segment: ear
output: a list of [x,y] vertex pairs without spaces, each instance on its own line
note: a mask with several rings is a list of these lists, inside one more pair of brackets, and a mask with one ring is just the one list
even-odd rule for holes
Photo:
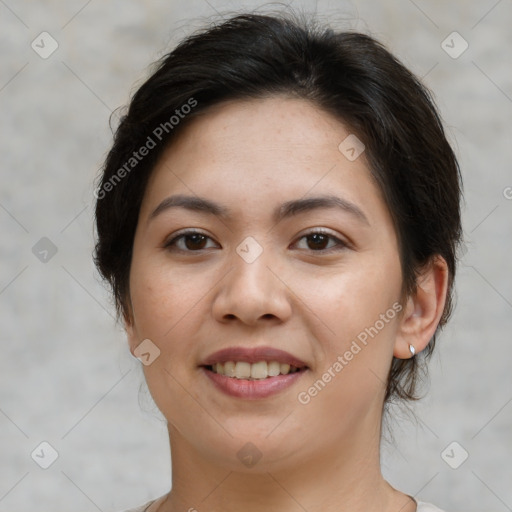
[[400,319],[393,354],[396,358],[405,359],[412,357],[409,346],[412,345],[417,353],[425,349],[435,332],[443,313],[448,286],[449,276],[447,262],[437,254],[422,271],[417,282],[417,289],[414,295],[407,298],[406,306]]

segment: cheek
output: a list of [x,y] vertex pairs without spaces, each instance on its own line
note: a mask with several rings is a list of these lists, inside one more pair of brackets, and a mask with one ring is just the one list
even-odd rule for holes
[[202,413],[190,396],[195,394],[191,381],[194,376],[189,370],[196,364],[192,348],[205,313],[201,312],[201,298],[208,288],[190,275],[176,270],[164,269],[153,263],[132,266],[131,293],[137,335],[140,340],[148,338],[159,348],[160,354],[151,364],[143,367],[146,383],[155,403],[164,414],[167,419],[181,429],[186,424],[188,417]]
[[[345,266],[334,269],[313,272],[295,273],[289,282],[294,292],[304,305],[304,317],[317,321],[313,325],[323,326],[316,329],[316,334],[333,344],[333,349],[339,350],[350,340],[367,327],[374,325],[381,315],[387,312],[399,298],[401,286],[401,274],[398,258],[392,258],[388,261],[367,257],[355,258]],[[320,329],[325,332],[325,336],[321,336]]]
[[[339,442],[339,437],[360,426],[361,418],[373,413],[377,424],[384,396],[397,326],[396,317],[398,312],[393,308],[400,285],[399,273],[392,274],[367,268],[341,275],[325,281],[324,294],[310,295],[309,300],[316,301],[315,311],[335,333],[317,327],[314,334],[322,355],[314,372],[301,388],[302,395],[297,397],[299,410],[304,412],[314,431],[321,432],[318,448],[324,441]],[[380,319],[383,314],[386,320]]]
[[[398,256],[387,259],[362,258],[357,263],[320,278],[311,275],[308,279],[301,275],[301,291],[304,301],[311,309],[330,329],[323,328],[321,323],[315,322],[317,326],[313,332],[317,342],[317,348],[321,353],[312,379],[304,385],[302,399],[312,401],[306,407],[317,412],[330,425],[350,423],[348,415],[354,420],[366,410],[373,409],[372,404],[378,409],[384,393],[397,329],[397,309],[401,307],[397,302],[401,286],[401,273]],[[327,421],[326,410],[331,410]]]
[[384,266],[381,264],[369,265],[347,275],[344,285],[344,299],[343,310],[349,318],[353,318],[360,329],[373,325],[393,304],[398,298],[401,285],[400,273],[394,265]]
[[132,267],[130,285],[131,297],[136,324],[140,335],[160,340],[167,339],[173,332],[177,331],[182,319],[193,312],[194,307],[205,293],[206,287],[200,283],[199,276],[190,273],[182,272],[177,269],[172,269],[157,262],[149,262],[144,265],[136,265]]

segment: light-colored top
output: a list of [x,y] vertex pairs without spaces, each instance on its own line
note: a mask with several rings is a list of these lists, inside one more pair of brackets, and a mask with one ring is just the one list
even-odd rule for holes
[[[435,506],[429,503],[418,501],[415,500],[417,504],[417,512],[443,512],[442,510]],[[146,511],[149,507],[155,500],[149,502],[144,505],[128,510],[123,512],[142,512]]]

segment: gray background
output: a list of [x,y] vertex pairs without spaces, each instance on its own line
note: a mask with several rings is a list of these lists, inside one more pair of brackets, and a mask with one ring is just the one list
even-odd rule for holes
[[[228,11],[259,7],[262,3],[213,0],[159,1],[37,1],[0,0],[0,107],[1,111],[0,268],[0,512],[38,510],[113,511],[136,505],[167,491],[171,476],[166,428],[143,386],[139,363],[130,356],[121,328],[115,325],[111,301],[93,268],[91,253],[93,246],[93,181],[112,140],[107,121],[112,110],[128,101],[130,92],[146,75],[148,65],[182,37]],[[388,1],[317,2],[318,12],[341,27],[367,31],[381,40],[433,89],[462,167],[465,183],[464,227],[467,244],[458,275],[458,302],[453,319],[441,337],[431,367],[431,391],[414,409],[418,419],[417,425],[403,412],[392,410],[394,442],[383,445],[383,469],[392,484],[422,500],[431,501],[450,512],[512,511],[512,387],[511,383],[512,275],[510,265],[512,217],[511,135],[512,92],[512,0],[450,1],[393,0]],[[30,454],[45,440],[57,450],[59,457],[47,470],[37,466]],[[470,44],[467,50],[456,59],[447,54],[440,43],[455,30]],[[30,45],[42,31],[48,31],[60,47],[45,60]],[[453,440],[460,444],[448,452],[451,465],[460,462],[463,448],[470,456],[458,469],[452,469],[440,455]],[[45,246],[33,246],[43,237],[50,239],[58,251],[42,262]],[[315,2],[294,2],[293,6],[315,10]],[[460,49],[461,42],[454,39],[452,52]]]

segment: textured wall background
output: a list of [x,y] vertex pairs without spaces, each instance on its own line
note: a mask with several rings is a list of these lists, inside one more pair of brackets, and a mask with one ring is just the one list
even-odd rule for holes
[[[0,0],[0,126],[0,224],[1,228],[0,303],[0,512],[71,510],[111,512],[142,503],[167,491],[171,475],[165,426],[144,388],[138,362],[129,354],[121,328],[115,326],[109,297],[92,265],[93,231],[92,227],[93,181],[112,139],[107,122],[111,111],[126,102],[134,85],[144,78],[147,66],[184,35],[226,12],[261,6],[261,2],[209,0],[50,1]],[[431,366],[431,392],[416,408],[418,426],[397,413],[393,420],[395,443],[383,445],[383,470],[394,486],[452,512],[512,511],[512,375],[510,371],[512,316],[512,172],[511,118],[512,114],[512,6],[511,0],[453,1],[394,0],[386,3],[373,0],[324,2],[294,1],[293,6],[315,10],[344,27],[367,31],[380,39],[433,89],[459,157],[465,180],[464,224],[467,244],[458,279],[458,304],[452,322],[441,338]],[[51,462],[51,451],[40,442],[49,442],[59,456],[47,470],[38,466]],[[455,470],[462,461],[466,450],[470,457]]]

